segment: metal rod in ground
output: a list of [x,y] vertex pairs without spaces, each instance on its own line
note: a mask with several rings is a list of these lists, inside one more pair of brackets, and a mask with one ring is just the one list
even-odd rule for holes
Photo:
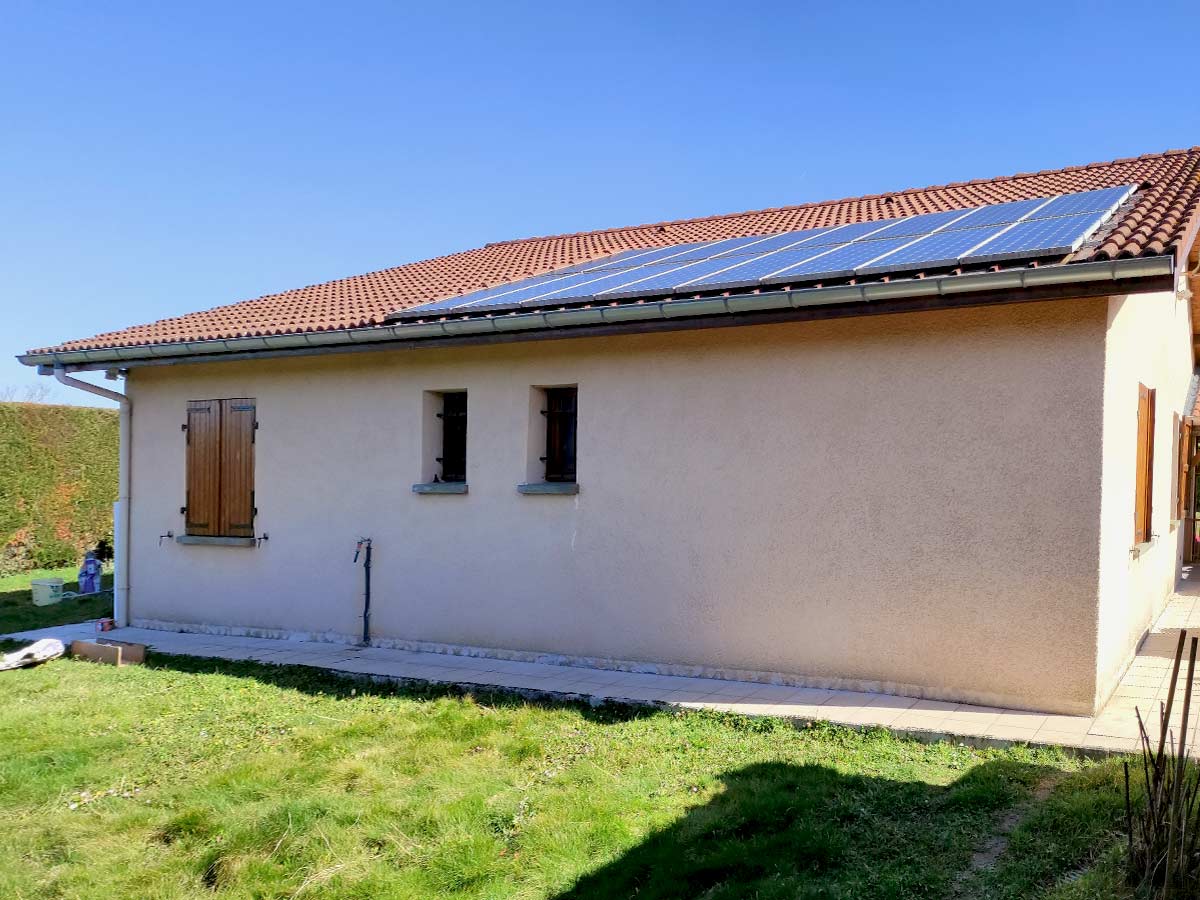
[[1186,870],[1182,860],[1176,865],[1176,849],[1182,851],[1183,847],[1182,840],[1177,841],[1177,833],[1181,833],[1184,822],[1177,820],[1181,813],[1179,798],[1185,773],[1186,759],[1186,735],[1198,647],[1200,639],[1192,638],[1190,646],[1189,661],[1180,729],[1176,767],[1168,818],[1168,842],[1166,858],[1166,871],[1164,896],[1169,897],[1173,895],[1177,870],[1182,877]]
[[1188,630],[1182,629],[1179,635],[1165,707],[1162,713],[1156,769],[1162,765],[1169,720],[1171,712]]

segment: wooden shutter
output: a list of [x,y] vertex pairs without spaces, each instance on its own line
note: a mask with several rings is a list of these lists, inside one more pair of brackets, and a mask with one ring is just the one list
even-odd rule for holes
[[221,410],[219,400],[205,401],[189,401],[187,408],[186,435],[186,476],[185,531],[191,535],[219,535],[220,459]]
[[223,536],[254,537],[254,481],[255,403],[253,399],[221,400],[221,441],[220,464],[221,498],[218,534]]
[[1154,440],[1155,391],[1139,384],[1137,445],[1135,495],[1135,544],[1140,544],[1150,540],[1152,533],[1153,456]]
[[1181,418],[1179,424],[1178,472],[1177,476],[1176,519],[1181,520],[1187,515],[1187,492],[1192,440],[1192,426],[1190,422]]

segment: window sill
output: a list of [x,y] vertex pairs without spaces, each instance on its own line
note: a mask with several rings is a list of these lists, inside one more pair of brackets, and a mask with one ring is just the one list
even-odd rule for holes
[[417,494],[456,494],[460,495],[468,493],[468,484],[465,482],[427,482],[427,483],[412,484],[412,491]]
[[530,495],[574,495],[579,493],[579,486],[577,482],[538,482],[536,483],[524,483],[516,485],[518,493]]
[[1153,534],[1149,539],[1143,542],[1134,544],[1130,549],[1130,556],[1136,560],[1144,553],[1148,551],[1158,543],[1159,535]]
[[257,542],[254,537],[234,537],[187,535],[177,535],[175,541],[180,544],[193,545],[228,546],[241,547],[255,547]]

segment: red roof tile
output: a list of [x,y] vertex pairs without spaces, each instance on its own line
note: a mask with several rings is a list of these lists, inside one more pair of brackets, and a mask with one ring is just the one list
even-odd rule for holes
[[1136,201],[1099,246],[1084,249],[1073,262],[1177,253],[1200,221],[1200,146],[1135,158],[853,198],[686,220],[500,242],[463,252],[249,300],[69,342],[45,350],[77,350],[344,329],[380,324],[394,310],[470,292],[629,249],[791,231],[858,221],[884,219],[1129,184],[1143,185]]

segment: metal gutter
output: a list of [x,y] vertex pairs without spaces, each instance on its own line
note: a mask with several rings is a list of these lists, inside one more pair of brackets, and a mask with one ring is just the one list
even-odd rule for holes
[[377,347],[400,342],[409,344],[455,338],[464,341],[507,335],[517,339],[538,332],[682,319],[712,320],[752,313],[767,313],[835,305],[959,297],[965,294],[1004,291],[1020,292],[1069,285],[1089,286],[1172,276],[1174,269],[1173,256],[1146,257],[870,283],[685,300],[634,302],[621,305],[526,312],[486,317],[400,324],[288,335],[261,336],[99,349],[26,354],[17,358],[22,364],[41,367],[48,375],[50,366],[68,367],[73,370],[143,364],[192,361],[197,357],[217,362],[225,354],[237,354],[243,358],[263,352],[273,356],[335,351],[339,347],[370,345]]

